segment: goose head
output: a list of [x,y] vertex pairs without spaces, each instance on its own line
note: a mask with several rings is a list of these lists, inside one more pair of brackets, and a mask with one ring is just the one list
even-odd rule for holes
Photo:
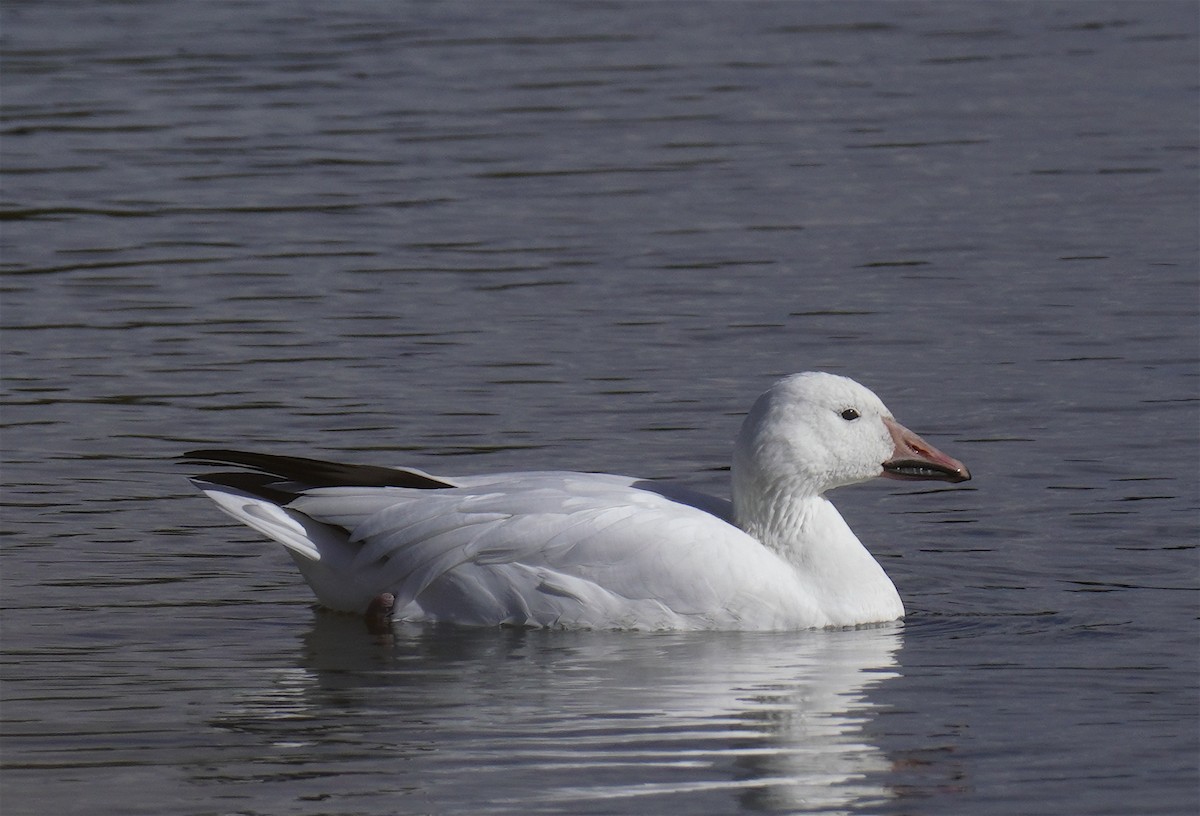
[[820,495],[827,490],[881,476],[903,479],[960,482],[971,478],[966,466],[943,453],[897,422],[880,399],[870,390],[849,378],[821,372],[810,372],[784,377],[758,398],[745,419],[735,445],[733,469],[735,512],[756,514],[753,504],[770,504]]

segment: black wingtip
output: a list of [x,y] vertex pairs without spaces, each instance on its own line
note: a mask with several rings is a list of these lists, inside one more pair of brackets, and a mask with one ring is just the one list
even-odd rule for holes
[[308,458],[257,453],[224,449],[197,449],[183,453],[183,462],[194,465],[219,466],[235,465],[275,477],[314,487],[352,486],[357,487],[397,487],[423,489],[436,489],[453,487],[453,485],[426,475],[408,470],[370,465],[348,464]]

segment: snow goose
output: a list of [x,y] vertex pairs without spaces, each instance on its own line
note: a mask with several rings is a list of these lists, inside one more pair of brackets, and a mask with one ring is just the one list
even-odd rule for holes
[[185,455],[195,463],[243,468],[192,480],[227,514],[285,546],[323,606],[378,618],[380,608],[402,620],[586,628],[771,630],[851,626],[896,620],[905,612],[893,583],[824,495],[827,490],[877,477],[961,482],[971,478],[966,468],[898,423],[874,393],[846,377],[813,371],[782,378],[754,403],[735,442],[731,502],[675,485],[617,475],[544,471],[442,478],[419,471],[224,450],[196,450]]

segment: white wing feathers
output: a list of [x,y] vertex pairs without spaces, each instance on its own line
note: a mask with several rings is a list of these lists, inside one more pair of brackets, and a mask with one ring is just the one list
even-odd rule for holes
[[685,491],[670,491],[686,504],[642,487],[649,484],[626,477],[551,472],[512,474],[459,480],[455,488],[329,487],[304,489],[286,506],[226,485],[197,482],[226,513],[286,546],[323,605],[359,613],[382,591],[394,593],[401,616],[481,624],[505,623],[646,628],[769,628],[774,622],[813,612],[797,588],[793,570],[771,551],[708,509],[723,513],[726,503]]
[[[470,480],[475,483],[445,490],[339,487],[307,489],[284,509],[253,499],[275,511],[271,524],[255,523],[243,507],[236,517],[302,555],[326,559],[332,544],[324,533],[335,528],[346,530],[332,548],[340,563],[323,565],[341,571],[336,591],[326,591],[312,567],[297,559],[324,604],[359,612],[378,592],[391,591],[408,615],[456,619],[466,622],[525,622],[549,625],[562,621],[588,626],[588,619],[609,620],[613,609],[622,609],[627,625],[653,627],[687,625],[679,618],[725,610],[735,619],[741,614],[779,614],[796,602],[795,583],[780,580],[791,573],[778,557],[735,527],[708,512],[632,486],[634,480],[624,477],[528,472]],[[706,618],[690,626],[737,625],[737,620],[711,621]],[[346,589],[352,585],[360,588],[352,604],[346,605]],[[345,561],[348,544],[354,555]]]
[[262,499],[224,486],[216,487],[197,480],[204,493],[216,503],[219,508],[234,518],[266,536],[279,542],[297,555],[313,560],[321,559],[320,544],[314,538],[314,530],[306,528],[304,517]]

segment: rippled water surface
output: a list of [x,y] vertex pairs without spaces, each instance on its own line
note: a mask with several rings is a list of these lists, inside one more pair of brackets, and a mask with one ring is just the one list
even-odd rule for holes
[[[0,807],[5,814],[790,813],[967,814],[1192,814],[1200,807],[1198,265],[1196,4],[1182,3],[191,3],[5,3],[1,17],[0,244],[3,371],[2,760]],[[754,635],[408,629],[371,637],[358,621],[318,611],[283,550],[228,522],[189,486],[173,458],[188,447],[223,445],[457,472],[556,467],[667,477],[725,494],[731,437],[753,397],[781,373],[818,368],[849,374],[877,390],[901,420],[971,466],[975,481],[949,490],[879,484],[838,491],[834,499],[895,580],[910,612],[906,622],[869,630]]]

